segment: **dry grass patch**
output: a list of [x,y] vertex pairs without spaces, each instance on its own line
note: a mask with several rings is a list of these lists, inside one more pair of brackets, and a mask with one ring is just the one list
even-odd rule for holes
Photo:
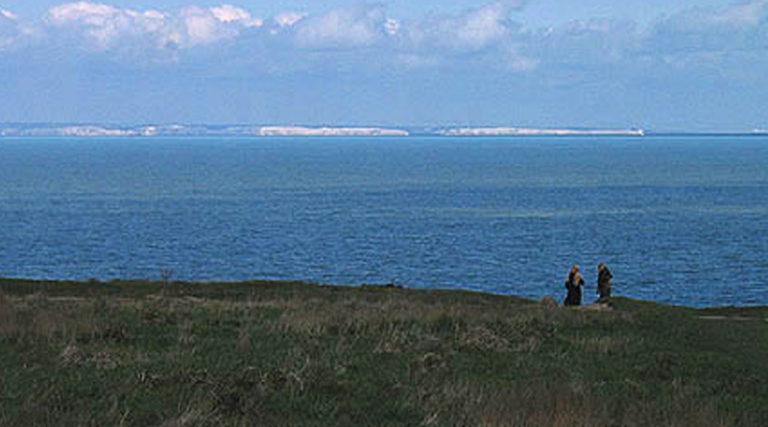
[[374,349],[374,353],[403,353],[412,347],[413,337],[409,330],[408,325],[402,322],[393,322],[386,322],[381,328],[380,337]]
[[[674,396],[669,406],[655,406],[645,402],[628,402],[622,407],[611,406],[608,400],[603,400],[582,385],[571,383],[556,383],[535,380],[524,382],[512,383],[503,388],[498,385],[467,382],[458,383],[447,381],[438,388],[417,391],[416,396],[426,408],[426,416],[422,421],[422,425],[458,426],[462,425],[485,426],[554,426],[558,427],[575,426],[594,427],[610,425],[641,426],[724,427],[738,424],[734,418],[720,412],[710,400],[703,399],[690,389]],[[681,385],[683,389],[690,387]]]
[[510,343],[508,339],[500,335],[491,329],[483,326],[473,326],[462,333],[458,340],[460,350],[463,349],[482,351],[501,352],[509,351]]
[[578,348],[588,353],[594,353],[602,356],[619,355],[624,354],[628,351],[630,340],[630,338],[609,336],[602,336],[600,337],[574,338],[569,341]]
[[112,352],[104,350],[92,352],[84,351],[76,345],[72,343],[64,348],[59,355],[59,363],[65,367],[76,367],[93,366],[102,369],[114,369],[120,365],[120,361],[118,356]]

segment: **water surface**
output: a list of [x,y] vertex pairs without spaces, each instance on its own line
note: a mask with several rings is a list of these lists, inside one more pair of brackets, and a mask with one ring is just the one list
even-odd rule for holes
[[593,299],[597,262],[605,262],[614,272],[616,293],[633,297],[694,306],[766,304],[768,292],[768,137],[660,137],[634,138],[614,137],[456,138],[0,138],[0,276],[65,279],[159,278],[161,269],[173,269],[175,278],[193,280],[295,279],[335,284],[396,283],[408,286],[461,288],[532,297],[564,295],[563,279],[571,263],[581,265],[588,283],[585,300]]

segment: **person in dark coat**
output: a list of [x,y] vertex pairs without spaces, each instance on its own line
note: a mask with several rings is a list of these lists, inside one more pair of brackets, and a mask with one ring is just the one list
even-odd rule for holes
[[567,295],[564,302],[564,306],[576,306],[581,305],[582,293],[582,286],[584,285],[584,281],[582,277],[578,266],[574,265],[571,269],[565,282],[565,286],[567,290]]
[[597,292],[599,296],[598,303],[606,303],[610,302],[611,291],[612,283],[612,274],[608,267],[601,263],[598,266],[598,275]]

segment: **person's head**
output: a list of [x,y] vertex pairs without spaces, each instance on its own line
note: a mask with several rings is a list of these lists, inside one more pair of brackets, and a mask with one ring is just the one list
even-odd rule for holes
[[571,273],[574,274],[579,272],[579,266],[577,265],[573,265],[571,269]]
[[598,271],[602,271],[605,267],[606,266],[602,263],[599,263],[597,267],[598,269]]

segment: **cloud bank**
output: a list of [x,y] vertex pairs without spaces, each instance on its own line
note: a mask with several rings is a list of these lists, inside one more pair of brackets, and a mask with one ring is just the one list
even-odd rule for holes
[[296,57],[315,51],[333,52],[377,49],[392,59],[394,64],[416,64],[423,66],[450,65],[453,57],[487,53],[489,60],[507,62],[509,71],[530,71],[545,63],[636,60],[639,56],[649,61],[698,53],[764,49],[768,32],[768,0],[760,0],[735,5],[719,10],[692,8],[658,20],[646,28],[639,28],[633,22],[607,19],[591,21],[574,21],[560,28],[535,28],[515,21],[515,13],[526,6],[522,1],[497,1],[452,16],[390,17],[382,4],[360,4],[312,15],[299,11],[286,11],[270,17],[260,16],[240,6],[225,4],[215,7],[188,6],[175,11],[136,10],[89,2],[66,3],[51,8],[43,18],[35,22],[22,22],[12,11],[0,9],[0,51],[6,51],[20,45],[56,45],[60,48],[111,54],[124,60],[140,57],[178,59],[178,54],[224,43],[242,44],[238,52],[255,55],[254,60],[262,62],[271,56],[264,50],[292,48]]
[[[222,43],[239,43],[244,45],[240,51],[247,51],[256,44],[262,49],[285,49],[286,40],[298,56],[309,51],[344,51],[377,48],[391,56],[407,56],[427,64],[429,56],[449,57],[456,54],[485,51],[507,45],[521,31],[521,26],[510,19],[510,14],[522,7],[522,2],[502,1],[486,5],[457,16],[445,16],[422,19],[415,17],[397,18],[389,16],[381,4],[354,5],[315,15],[288,10],[271,17],[258,17],[243,8],[228,4],[215,7],[188,6],[172,12],[120,8],[106,4],[86,2],[67,3],[51,8],[40,22],[30,23],[40,35],[38,45],[53,44],[61,48],[112,54],[122,59],[145,57],[177,60],[177,53]],[[0,13],[0,39],[5,47],[19,43],[17,17],[9,10]]]

